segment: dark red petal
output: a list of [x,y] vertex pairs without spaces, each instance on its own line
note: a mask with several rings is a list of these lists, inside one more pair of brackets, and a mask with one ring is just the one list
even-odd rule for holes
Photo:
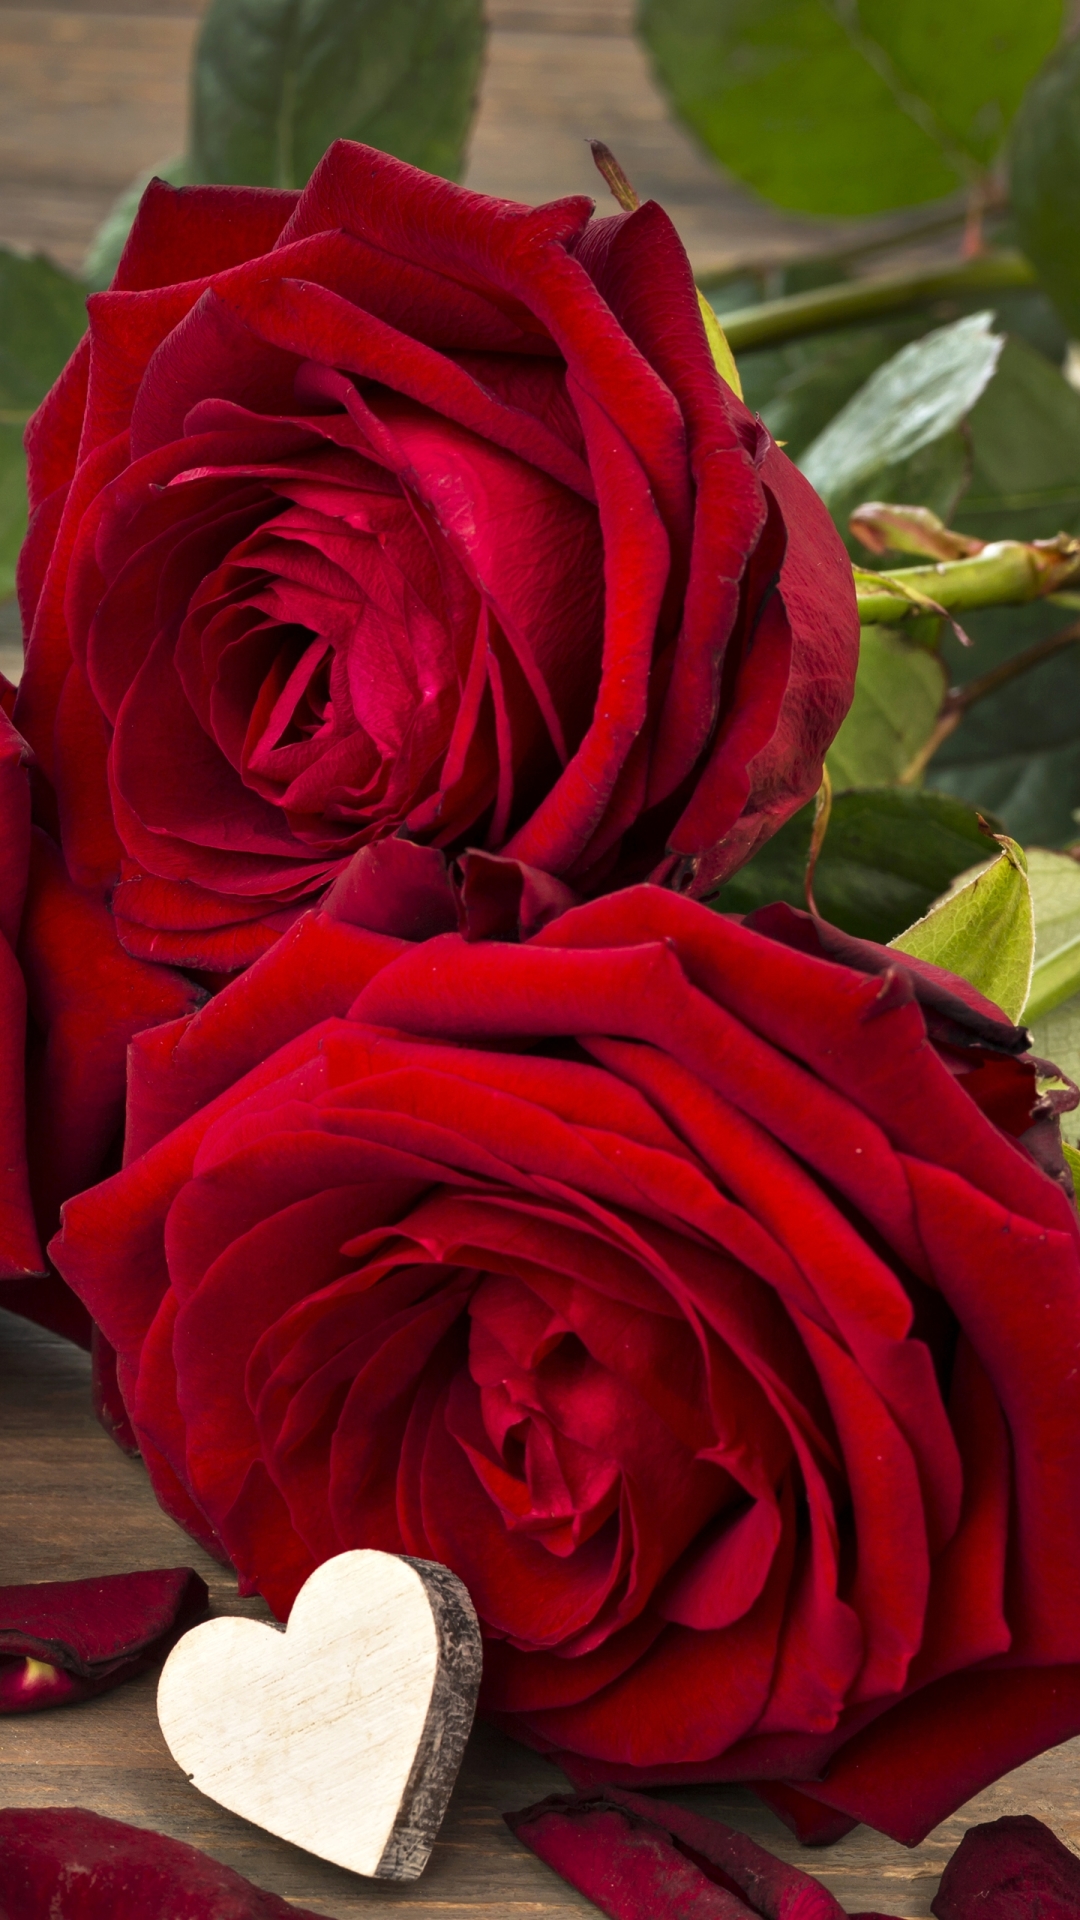
[[0,1281],[17,1280],[45,1271],[32,1207],[27,1159],[25,1083],[26,995],[22,971],[7,941],[0,939],[0,1166]]
[[170,1920],[316,1920],[317,1916],[253,1885],[237,1873],[194,1848],[163,1835],[106,1818],[80,1808],[8,1808],[0,1811],[0,1870],[7,1920],[104,1920],[157,1920],[167,1912]]
[[107,887],[118,878],[124,851],[114,825],[110,803],[107,770],[109,730],[80,665],[73,663],[64,683],[57,708],[55,782],[66,866],[77,886],[93,890]]
[[452,930],[457,925],[457,907],[445,856],[435,847],[425,847],[394,834],[360,849],[345,866],[322,898],[322,908],[332,919],[377,933],[414,941]]
[[[816,1802],[788,1783],[769,1781],[754,1781],[749,1784],[761,1800],[773,1810],[800,1842],[805,1845],[832,1845],[852,1830],[859,1823],[852,1818]],[[872,1920],[870,1915],[861,1915],[856,1920]]]
[[655,1820],[701,1861],[721,1870],[743,1899],[766,1920],[842,1920],[842,1910],[835,1898],[816,1878],[781,1860],[742,1833],[713,1818],[613,1788],[609,1798],[643,1818]]
[[94,1411],[99,1422],[121,1450],[134,1457],[139,1452],[137,1439],[119,1387],[116,1351],[95,1324],[91,1338],[92,1374],[92,1398]]
[[765,500],[748,449],[756,445],[757,426],[717,374],[705,335],[689,261],[671,221],[657,204],[650,201],[628,217],[592,221],[575,250],[623,327],[677,399],[686,425],[689,461],[695,487],[694,528],[679,632],[649,768],[649,805],[667,796],[698,760],[716,722],[724,655],[738,607],[740,579],[765,523]]
[[25,1079],[26,991],[15,951],[25,900],[30,852],[30,795],[27,746],[4,713],[0,713],[0,1280],[18,1280],[45,1271],[31,1207],[26,1148]]
[[1080,1582],[1080,1538],[1075,1524],[1074,1493],[1080,1470],[1080,1269],[1071,1235],[1023,1218],[1017,1207],[979,1194],[977,1206],[956,1173],[911,1159],[905,1161],[922,1233],[943,1293],[985,1369],[1009,1429],[1013,1463],[1014,1496],[1008,1612],[1016,1652],[1041,1664],[1080,1660],[1080,1612],[1074,1598]]
[[122,1123],[128,1044],[136,1032],[192,1010],[203,997],[201,990],[179,974],[129,958],[117,942],[110,915],[98,899],[74,886],[52,841],[35,828],[21,952],[29,984],[31,1017],[37,1030],[27,1089],[32,1190],[43,1233],[53,1230],[62,1200],[97,1179]]
[[[33,749],[47,776],[54,769],[54,728],[57,705],[72,658],[64,605],[68,565],[83,513],[102,488],[124,470],[127,454],[126,436],[120,436],[82,463],[64,497],[62,510],[34,610],[33,625],[25,637],[25,662],[16,700],[14,721]],[[51,519],[51,504],[46,502],[42,520]]]
[[1045,1824],[1029,1815],[1003,1817],[968,1829],[945,1868],[930,1910],[941,1920],[975,1920],[976,1915],[995,1920],[1074,1920],[1080,1909],[1080,1860]]
[[752,1911],[735,1893],[709,1877],[675,1845],[663,1827],[610,1801],[581,1802],[553,1796],[551,1800],[503,1817],[517,1838],[613,1920],[745,1920]]
[[961,1036],[971,1043],[986,1044],[1018,1053],[1027,1045],[1022,1029],[1013,1025],[999,1007],[961,978],[934,964],[854,936],[785,903],[775,903],[745,916],[743,925],[802,952],[825,957],[862,972],[879,975],[897,971],[910,977],[913,994],[926,1014],[948,1023],[948,1037],[953,1045]]
[[190,1568],[178,1568],[108,1575],[74,1581],[0,1587],[0,1652],[23,1654],[69,1666],[72,1671],[89,1675],[93,1668],[143,1652],[175,1628],[190,1626],[209,1602],[205,1583]]
[[[204,1616],[209,1601],[205,1582],[188,1567],[0,1589],[0,1711],[26,1712],[98,1693],[160,1662],[178,1636]],[[48,1667],[48,1674],[4,1664],[17,1658]]]
[[364,983],[403,950],[399,941],[351,927],[323,914],[307,914],[273,947],[195,1015],[141,1032],[133,1041],[129,1057],[125,1164],[132,1161],[287,1043],[332,1015],[343,1015]]
[[262,338],[287,351],[325,366],[352,372],[420,402],[527,461],[591,501],[596,495],[587,464],[530,411],[507,405],[457,363],[326,288],[292,279],[273,282],[263,278],[257,283],[225,289],[222,296]]
[[929,1831],[974,1795],[1037,1754],[1080,1735],[1080,1665],[1008,1670],[983,1669],[957,1674],[934,1684],[892,1707],[842,1748],[827,1769],[824,1783],[798,1780],[799,1791],[910,1846],[919,1845]]
[[459,894],[461,930],[467,939],[528,937],[579,901],[577,893],[552,875],[524,863],[471,848],[459,858],[458,869],[461,877]]
[[[878,1010],[876,984],[824,962],[775,966],[766,946],[744,946],[754,935],[720,915],[699,915],[695,903],[657,886],[628,890],[565,914],[533,938],[528,951],[550,947],[623,948],[656,939],[676,943],[688,974],[718,1008],[727,1008],[747,1033],[758,1033],[774,1048],[807,1062],[822,1088],[836,1089],[849,1113],[861,1108],[898,1148],[950,1168],[989,1196],[1005,1190],[1027,1217],[1069,1234],[1080,1246],[1080,1223],[1060,1192],[990,1125],[925,1044],[925,1024],[914,1005]],[[798,1149],[831,1180],[847,1180],[850,1168],[829,1140],[827,1167],[808,1130]],[[583,1009],[577,1031],[610,1031],[610,1018]],[[875,1220],[877,1211],[869,1184],[860,1191],[859,1207]],[[790,1138],[781,1114],[773,1108],[769,1127],[781,1140]],[[874,1021],[874,1047],[866,1046],[867,1017]],[[679,1046],[671,1026],[666,1045],[678,1058]],[[919,1272],[919,1254],[914,1246],[904,1254]],[[747,1089],[754,1109],[765,1088]],[[688,1061],[700,1073],[700,1045]],[[503,962],[510,977],[517,958]]]
[[[89,375],[90,341],[85,334],[75,352],[27,424],[25,442],[28,458],[28,488],[31,511],[35,513],[47,499],[70,483],[76,468]],[[23,603],[24,631],[28,628]]]
[[590,841],[600,827],[619,774],[645,722],[656,628],[667,584],[671,557],[670,542],[633,443],[599,407],[590,394],[572,378],[570,384],[586,434],[591,466],[596,481],[604,549],[604,632],[599,684],[592,719],[578,749],[532,815],[501,849],[509,856],[548,872],[560,873],[584,858]]
[[[713,831],[714,781],[724,785],[725,765],[713,750],[713,777],[704,776],[670,840],[671,849],[699,859],[692,888],[701,897],[745,860],[820,784],[823,756],[851,702],[858,651],[858,616],[849,561],[823,504],[786,456],[769,442],[760,477],[781,508],[787,535],[777,597],[790,638],[786,663],[777,641],[766,660],[758,660],[762,642],[756,637],[740,677],[734,724],[741,736],[737,759],[746,767],[746,792],[740,817],[728,827],[718,845]],[[741,719],[742,702],[750,704],[746,722]]]
[[299,195],[292,191],[236,186],[188,186],[178,189],[156,178],[146,188],[111,285],[115,291],[141,291],[210,276],[271,250],[295,209]]

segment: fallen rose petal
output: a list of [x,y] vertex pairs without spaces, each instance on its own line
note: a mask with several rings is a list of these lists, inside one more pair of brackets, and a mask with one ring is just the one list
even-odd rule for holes
[[[780,1860],[744,1834],[718,1820],[641,1795],[608,1789],[590,1795],[555,1796],[504,1818],[519,1839],[618,1920],[650,1920],[657,1913],[726,1913],[751,1911],[766,1920],[843,1920],[843,1911],[831,1893],[812,1876]],[[685,1871],[688,1861],[720,1892],[723,1904],[678,1904],[695,1887]]]
[[518,1839],[614,1920],[745,1920],[750,1911],[736,1893],[713,1879],[674,1845],[662,1827],[606,1800],[581,1801],[555,1796],[544,1802],[504,1818]]
[[734,1885],[743,1900],[767,1920],[834,1920],[843,1912],[832,1894],[813,1876],[779,1859],[746,1835],[718,1820],[613,1788],[608,1797],[642,1817],[657,1818],[678,1843],[709,1864],[704,1870],[719,1869]]
[[205,1615],[209,1598],[205,1583],[192,1569],[180,1567],[66,1582],[0,1587],[0,1713],[21,1713],[92,1697],[160,1662],[179,1635]]
[[1004,1817],[970,1828],[946,1866],[930,1910],[942,1920],[1022,1920],[1074,1920],[1080,1912],[1080,1860],[1045,1824],[1030,1815]]
[[234,1871],[185,1843],[77,1808],[10,1808],[0,1811],[0,1878],[4,1920],[165,1920],[261,1920],[318,1920],[316,1915],[259,1888]]

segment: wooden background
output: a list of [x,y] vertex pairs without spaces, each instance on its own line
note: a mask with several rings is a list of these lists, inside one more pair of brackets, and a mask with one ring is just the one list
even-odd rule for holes
[[[747,258],[767,264],[798,250],[817,250],[834,235],[888,229],[889,223],[826,223],[781,214],[728,180],[669,114],[632,30],[634,0],[487,0],[490,38],[465,180],[477,190],[535,203],[572,191],[593,194],[603,211],[615,210],[584,144],[590,135],[608,140],[643,195],[661,199],[678,226],[698,271],[716,271]],[[113,200],[135,175],[183,151],[188,65],[204,0],[0,0],[0,242],[41,250],[77,270],[94,230]]]
[[[475,1729],[448,1816],[424,1877],[409,1887],[392,1889],[359,1879],[274,1839],[215,1806],[191,1787],[166,1750],[154,1715],[155,1675],[147,1675],[96,1701],[34,1715],[0,1718],[0,1805],[79,1805],[187,1840],[288,1899],[340,1920],[386,1920],[406,1908],[412,1920],[513,1920],[513,1916],[595,1916],[596,1911],[514,1840],[500,1814],[567,1786],[559,1771],[483,1725]],[[238,1602],[233,1582],[157,1509],[141,1464],[122,1455],[98,1427],[89,1408],[87,1356],[6,1313],[0,1316],[0,1580],[14,1583],[182,1564],[195,1566],[210,1584],[215,1610],[268,1618],[258,1601]],[[977,1798],[912,1851],[861,1827],[831,1849],[802,1850],[777,1820],[743,1789],[701,1789],[671,1796],[688,1805],[716,1814],[821,1877],[849,1911],[870,1909],[918,1920],[927,1915],[941,1868],[969,1824],[1008,1812],[1032,1812],[1080,1852],[1080,1740],[1037,1759]]]
[[[586,138],[601,137],[612,146],[643,196],[657,198],[673,217],[699,275],[753,262],[765,270],[783,258],[903,228],[906,219],[839,223],[789,217],[759,201],[723,173],[670,115],[632,28],[635,0],[485,0],[490,34],[465,176],[470,188],[535,204],[569,192],[592,195],[602,213],[616,208],[592,162]],[[184,151],[189,66],[205,0],[0,0],[0,244],[44,254],[77,273],[101,219],[134,178]],[[17,607],[11,599],[0,603],[0,672],[17,679],[23,657]],[[894,249],[889,267],[929,260],[955,249],[955,235]],[[880,271],[881,259],[871,254],[866,265]]]

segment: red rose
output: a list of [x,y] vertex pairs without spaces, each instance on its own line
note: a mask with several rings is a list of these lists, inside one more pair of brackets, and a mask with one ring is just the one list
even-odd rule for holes
[[584,197],[531,209],[458,190],[365,147],[339,142],[302,192],[150,186],[111,291],[90,298],[90,332],[29,428],[33,517],[20,580],[29,651],[18,720],[57,787],[67,868],[79,885],[109,889],[123,944],[136,956],[224,972],[249,962],[337,875],[352,919],[412,936],[457,924],[443,856],[476,849],[465,869],[464,910],[473,929],[538,923],[571,900],[659,870],[702,892],[739,862],[817,787],[822,756],[851,698],[858,634],[849,564],[821,502],[715,373],[683,247],[659,207],[595,221]]
[[[16,954],[26,892],[30,850],[31,816],[27,746],[7,717],[12,690],[0,675],[0,715],[0,1282],[22,1282],[44,1270],[30,1199],[26,1151],[25,1088],[26,990]],[[11,1305],[14,1297],[9,1287],[0,1284],[0,1305]]]
[[[31,827],[29,876],[19,950],[28,991],[26,1120],[25,1139],[34,1211],[43,1244],[55,1230],[64,1199],[97,1181],[119,1164],[124,1118],[127,1048],[137,1031],[189,1013],[206,999],[206,991],[177,971],[136,959],[119,945],[114,922],[101,898],[71,881],[57,842],[40,827]],[[82,1307],[53,1275],[46,1288],[22,1295],[16,1309],[87,1346],[91,1343],[91,1324]],[[120,1437],[125,1423],[112,1395],[106,1355],[98,1354],[94,1390],[99,1410]]]
[[[207,996],[194,983],[171,970],[134,959],[121,948],[103,901],[73,885],[56,842],[31,822],[31,750],[7,717],[16,692],[0,674],[0,1304],[82,1343],[90,1343],[89,1316],[54,1274],[47,1276],[41,1246],[56,1229],[62,1199],[99,1179],[118,1162],[123,1119],[127,1044],[138,1028],[189,1012]],[[51,797],[40,782],[37,810],[47,813]]]
[[853,942],[854,968],[817,955],[807,917],[772,908],[764,934],[649,886],[572,910],[521,947],[445,936],[411,948],[313,915],[194,1017],[142,1035],[133,1046],[126,1169],[69,1204],[53,1256],[119,1351],[120,1382],[160,1497],[230,1557],[282,1616],[312,1565],[345,1548],[371,1546],[445,1561],[467,1582],[485,1630],[487,1710],[582,1780],[801,1782],[764,1791],[822,1817],[822,1805],[912,1839],[1005,1767],[1080,1729],[1080,1232],[1074,1207],[1019,1143],[1039,1105],[1021,1034],[952,977]]

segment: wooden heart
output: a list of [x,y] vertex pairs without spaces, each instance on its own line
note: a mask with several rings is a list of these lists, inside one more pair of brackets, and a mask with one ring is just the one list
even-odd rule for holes
[[186,1633],[170,1654],[160,1677],[157,1705],[162,1732],[173,1756],[197,1788],[216,1802],[287,1841],[360,1874],[392,1880],[412,1880],[422,1872],[443,1817],[471,1725],[481,1671],[481,1643],[475,1614],[464,1585],[443,1565],[359,1549],[332,1558],[313,1573],[296,1598],[286,1630],[236,1617],[218,1617]]

